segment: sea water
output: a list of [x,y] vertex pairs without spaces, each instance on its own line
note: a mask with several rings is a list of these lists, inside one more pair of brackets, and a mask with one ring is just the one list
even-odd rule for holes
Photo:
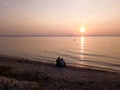
[[0,53],[1,55],[5,55],[21,57],[26,58],[32,60],[40,61],[45,62],[55,63],[56,60],[59,56],[65,60],[67,64],[80,67],[83,66],[96,67],[96,68],[112,70],[120,70],[120,37],[118,36],[30,36],[12,37],[8,36],[10,37],[0,37]]

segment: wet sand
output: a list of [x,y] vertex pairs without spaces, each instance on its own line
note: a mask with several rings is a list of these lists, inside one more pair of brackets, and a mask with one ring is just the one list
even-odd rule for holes
[[37,61],[34,61],[22,58],[17,57],[13,57],[1,55],[0,58],[0,90],[120,90],[120,74],[119,72],[115,72],[102,70],[93,69],[86,67],[87,68],[82,67],[80,68],[71,66],[63,67],[56,67],[55,64],[45,63]]

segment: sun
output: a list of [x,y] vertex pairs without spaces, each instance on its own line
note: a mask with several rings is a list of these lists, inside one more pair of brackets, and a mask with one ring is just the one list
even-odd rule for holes
[[83,25],[81,28],[80,26],[80,32],[83,33],[87,30],[86,29]]

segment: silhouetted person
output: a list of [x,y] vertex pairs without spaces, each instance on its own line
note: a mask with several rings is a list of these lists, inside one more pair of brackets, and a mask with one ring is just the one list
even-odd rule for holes
[[65,67],[66,67],[66,64],[64,60],[63,59],[62,57],[60,61],[60,66]]
[[61,60],[59,56],[58,59],[56,61],[56,66],[60,66],[60,60]]

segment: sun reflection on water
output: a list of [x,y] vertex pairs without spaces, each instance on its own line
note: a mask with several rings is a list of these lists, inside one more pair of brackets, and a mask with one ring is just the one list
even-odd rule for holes
[[83,52],[84,54],[84,36],[81,36],[80,41],[80,51],[81,55],[80,53],[80,58],[83,59],[84,57]]

